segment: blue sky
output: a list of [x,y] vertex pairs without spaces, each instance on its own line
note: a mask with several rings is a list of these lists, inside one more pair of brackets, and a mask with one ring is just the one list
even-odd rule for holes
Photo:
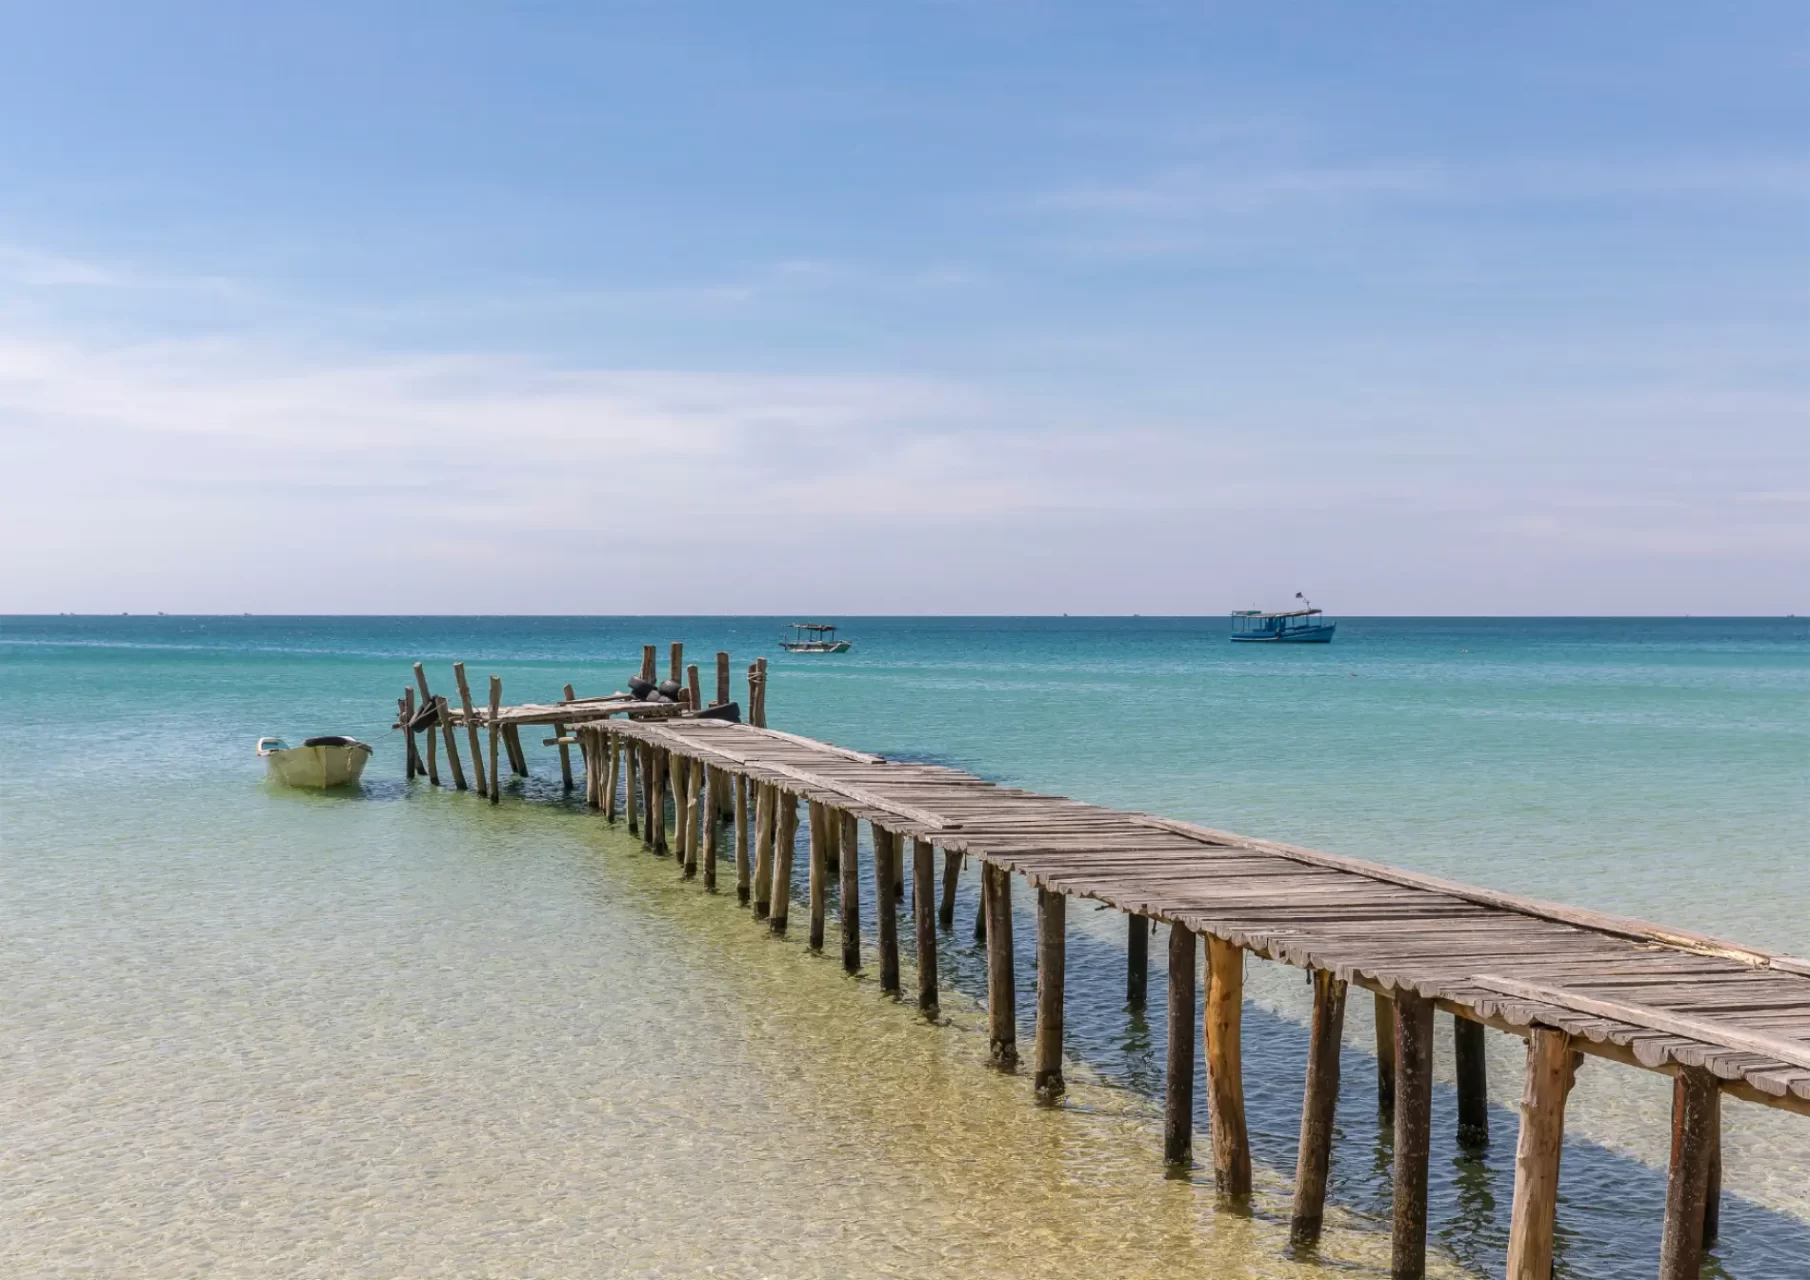
[[1800,5],[1256,5],[841,0],[825,4],[15,5],[0,11],[0,420],[6,492],[0,610],[410,612],[1212,612],[1308,595],[1343,613],[1810,613],[1810,34]]

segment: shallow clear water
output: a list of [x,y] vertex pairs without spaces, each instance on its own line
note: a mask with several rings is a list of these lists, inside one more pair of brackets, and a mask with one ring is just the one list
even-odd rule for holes
[[[647,641],[683,640],[693,658],[770,656],[772,723],[904,758],[936,758],[1000,780],[1330,848],[1810,954],[1810,642],[1798,621],[1351,620],[1330,648],[1233,647],[1220,620],[856,620],[850,655],[793,659],[777,652],[769,619],[7,619],[0,621],[0,832],[0,1250],[10,1274],[140,1276],[666,1275],[1327,1275],[1387,1269],[1388,1135],[1376,1126],[1367,1000],[1353,999],[1332,1193],[1337,1219],[1317,1263],[1285,1248],[1308,999],[1298,972],[1253,965],[1246,1068],[1261,1196],[1250,1219],[1215,1210],[1209,1176],[1169,1181],[1160,1172],[1161,1009],[1125,1011],[1121,917],[1071,911],[1069,1100],[1060,1110],[1035,1107],[1027,1081],[986,1071],[971,878],[945,951],[947,1025],[931,1026],[793,939],[771,941],[726,894],[712,897],[560,794],[552,751],[530,746],[536,776],[497,807],[402,779],[400,743],[385,727],[415,657],[449,690],[451,658],[503,676],[510,701],[616,688]],[[1656,1263],[1669,1092],[1660,1078],[1590,1060],[1571,1101],[1560,1219],[1564,1276],[1648,1276]],[[1810,1120],[1731,1101],[1720,1274],[1802,1277],[1810,1250]],[[1491,1035],[1494,1144],[1477,1160],[1455,1147],[1450,1093],[1437,1098],[1432,1215],[1436,1273],[1500,1275],[1511,1185],[1518,1041]],[[362,795],[324,797],[269,788],[249,747],[260,733],[352,732],[379,745]],[[1018,928],[1022,1016],[1034,981],[1028,912]]]

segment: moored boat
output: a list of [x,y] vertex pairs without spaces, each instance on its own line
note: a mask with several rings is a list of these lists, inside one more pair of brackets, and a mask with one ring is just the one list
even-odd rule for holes
[[791,627],[793,634],[790,638],[781,638],[780,645],[786,652],[797,653],[830,654],[847,652],[852,646],[852,642],[836,638],[837,625],[831,624],[809,623],[793,623]]
[[1303,605],[1301,609],[1275,612],[1253,610],[1235,611],[1231,614],[1232,624],[1231,641],[1238,642],[1295,643],[1331,643],[1337,623],[1325,620],[1322,609],[1312,607],[1303,594],[1297,592],[1296,597]]
[[331,735],[306,739],[301,746],[291,748],[279,737],[259,738],[256,753],[267,760],[267,777],[284,785],[321,789],[358,783],[373,750],[369,745],[350,737]]

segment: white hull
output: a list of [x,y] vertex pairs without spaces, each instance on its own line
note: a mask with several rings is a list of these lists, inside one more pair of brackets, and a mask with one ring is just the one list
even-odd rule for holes
[[358,783],[373,749],[359,741],[343,745],[305,746],[270,750],[260,749],[267,762],[267,774],[270,779],[286,786],[322,789]]

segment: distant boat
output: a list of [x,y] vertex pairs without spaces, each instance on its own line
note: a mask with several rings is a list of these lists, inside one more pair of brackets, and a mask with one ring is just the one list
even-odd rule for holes
[[352,738],[340,736],[324,736],[306,739],[300,747],[289,748],[280,737],[261,737],[256,744],[257,755],[266,759],[268,777],[286,786],[323,789],[337,786],[357,784],[373,751],[369,745]]
[[1231,640],[1235,642],[1293,643],[1331,643],[1337,623],[1323,620],[1323,610],[1313,607],[1303,594],[1297,592],[1296,599],[1302,602],[1302,608],[1288,611],[1266,612],[1255,610],[1235,611],[1231,614],[1232,626]]
[[852,646],[850,641],[836,639],[837,626],[833,624],[809,623],[795,623],[790,625],[793,633],[790,638],[781,637],[780,644],[785,651],[795,653],[828,654],[847,652]]

